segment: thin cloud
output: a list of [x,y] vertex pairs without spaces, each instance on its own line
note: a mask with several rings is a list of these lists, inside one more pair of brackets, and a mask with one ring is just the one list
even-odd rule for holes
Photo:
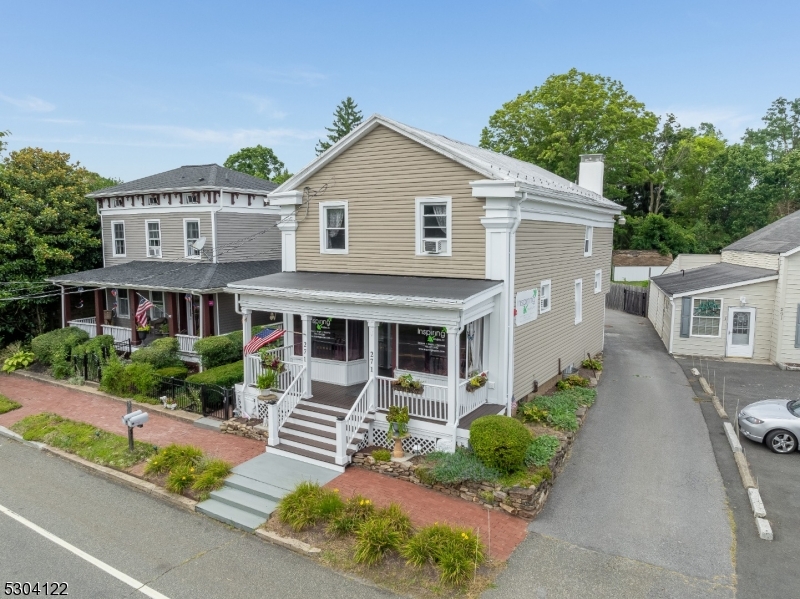
[[12,105],[26,112],[49,112],[55,110],[55,105],[34,96],[27,96],[23,98],[16,98],[8,96],[4,94],[0,94],[0,100]]
[[288,116],[288,112],[281,111],[275,108],[275,102],[271,98],[249,94],[239,94],[238,97],[252,104],[257,114],[265,114],[274,119],[280,120]]
[[277,128],[261,129],[257,128],[247,129],[242,128],[229,130],[215,129],[205,129],[163,125],[113,125],[106,125],[116,129],[153,133],[162,138],[171,138],[172,140],[215,145],[246,145],[260,143],[279,143],[289,141],[305,141],[318,139],[322,133],[320,130],[307,130],[287,128]]
[[664,115],[671,113],[675,115],[679,123],[683,126],[692,126],[696,127],[705,122],[711,123],[720,130],[729,141],[738,141],[742,136],[747,128],[761,127],[761,116],[738,109],[729,107],[673,107],[656,113]]

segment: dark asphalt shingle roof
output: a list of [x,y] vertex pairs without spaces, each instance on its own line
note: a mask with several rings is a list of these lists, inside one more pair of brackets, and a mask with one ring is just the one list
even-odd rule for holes
[[230,189],[237,189],[269,192],[278,187],[275,183],[214,164],[182,166],[178,168],[92,192],[86,197],[103,197],[115,194],[141,192],[152,192],[163,190],[185,188],[190,189],[214,187]]
[[745,284],[752,281],[776,275],[778,271],[727,263],[717,263],[706,266],[653,277],[651,280],[668,295],[673,296],[679,294],[730,285],[738,283]]
[[789,215],[764,227],[724,248],[726,250],[779,254],[800,247],[800,210]]
[[500,281],[489,280],[362,274],[308,272],[280,272],[278,273],[235,282],[230,285],[237,288],[267,288],[272,290],[329,292],[334,293],[357,293],[393,296],[463,301],[481,292],[500,285]]
[[186,290],[208,290],[225,288],[230,282],[281,271],[281,260],[266,260],[223,263],[152,261],[133,261],[108,267],[52,277],[50,281],[64,284],[107,287],[114,286],[123,287]]

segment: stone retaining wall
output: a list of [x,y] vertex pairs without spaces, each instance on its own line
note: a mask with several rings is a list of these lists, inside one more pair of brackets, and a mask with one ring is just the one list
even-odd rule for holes
[[262,420],[256,419],[233,418],[229,420],[222,422],[220,426],[220,432],[234,435],[263,442],[266,443],[268,438],[268,431],[262,427]]

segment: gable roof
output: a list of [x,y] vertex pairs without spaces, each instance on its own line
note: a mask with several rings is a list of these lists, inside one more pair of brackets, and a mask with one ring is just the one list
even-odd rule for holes
[[86,196],[92,198],[123,194],[143,193],[181,189],[216,188],[235,189],[257,193],[267,193],[277,188],[276,184],[270,181],[256,177],[214,164],[188,165],[114,186],[94,191]]
[[579,186],[534,164],[448,138],[444,136],[406,125],[393,120],[379,114],[373,114],[360,125],[275,190],[277,192],[294,190],[313,174],[358,140],[378,126],[382,125],[431,149],[463,165],[490,180],[515,181],[548,192],[557,192],[561,194],[568,194],[571,200],[580,203],[618,210],[622,210],[621,206],[602,196]]
[[777,254],[781,254],[800,247],[800,210],[793,213],[774,222],[724,248],[725,250]]
[[675,297],[701,292],[706,292],[769,280],[777,279],[777,271],[728,263],[717,263],[711,265],[652,277],[651,281],[664,291],[668,296]]
[[673,259],[670,254],[664,255],[660,254],[657,250],[612,250],[612,266],[668,266],[672,263]]

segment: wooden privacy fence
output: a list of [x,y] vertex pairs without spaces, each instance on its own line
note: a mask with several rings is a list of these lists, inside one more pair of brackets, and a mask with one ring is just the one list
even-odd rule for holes
[[610,309],[618,310],[633,314],[640,316],[647,316],[648,301],[648,289],[640,287],[620,284],[612,283],[609,292],[606,296],[606,307]]

